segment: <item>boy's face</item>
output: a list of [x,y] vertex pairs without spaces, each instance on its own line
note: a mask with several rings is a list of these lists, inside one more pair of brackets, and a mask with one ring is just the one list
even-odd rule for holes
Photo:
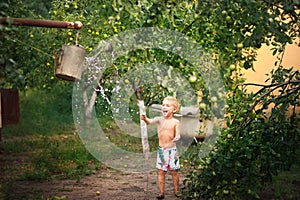
[[173,114],[177,111],[175,107],[174,106],[174,102],[169,100],[164,100],[162,104],[162,113],[164,117],[168,117],[173,116]]

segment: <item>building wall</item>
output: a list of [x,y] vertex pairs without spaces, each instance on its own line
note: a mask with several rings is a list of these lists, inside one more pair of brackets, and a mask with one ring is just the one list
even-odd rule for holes
[[[264,74],[270,73],[271,70],[275,68],[274,64],[277,58],[272,55],[271,47],[265,45],[258,51],[257,60],[254,64],[254,66],[255,72],[251,70],[249,70],[245,71],[246,83],[253,83],[268,84],[264,82],[267,78],[268,77]],[[295,71],[296,70],[300,70],[300,48],[295,42],[294,44],[288,45],[287,45],[285,53],[283,58],[282,65],[287,68],[293,67]],[[261,88],[259,87],[250,87],[249,85],[248,90],[254,92]],[[300,114],[300,107],[296,107],[296,112]]]
[[[255,72],[250,69],[250,70],[245,71],[246,81],[248,83],[257,83],[264,84],[264,83],[267,78],[268,77],[264,74],[270,73],[271,70],[275,68],[274,64],[276,60],[276,57],[272,55],[271,46],[267,46],[265,45],[258,51],[257,60],[254,64],[254,66]],[[294,67],[294,69],[300,70],[300,48],[297,44],[293,44],[287,45],[285,53],[283,59],[282,65],[287,68]],[[257,91],[258,87],[249,87],[249,90],[253,91]]]

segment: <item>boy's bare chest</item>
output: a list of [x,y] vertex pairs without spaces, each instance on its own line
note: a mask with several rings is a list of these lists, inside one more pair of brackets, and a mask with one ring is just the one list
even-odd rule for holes
[[158,133],[163,133],[165,134],[169,132],[169,134],[174,134],[176,125],[176,122],[172,119],[167,119],[169,120],[162,119],[158,125]]

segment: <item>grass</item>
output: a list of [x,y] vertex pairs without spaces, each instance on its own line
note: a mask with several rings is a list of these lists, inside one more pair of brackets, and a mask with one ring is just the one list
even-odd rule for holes
[[261,193],[261,199],[265,199],[284,200],[293,200],[300,199],[300,166],[298,165],[293,165],[290,171],[287,171],[279,173],[278,175],[274,177],[272,182],[269,185],[265,186],[265,187]]
[[16,125],[12,125],[4,126],[2,130],[2,141],[0,144],[1,155],[0,153],[0,199],[9,199],[10,189],[13,182],[17,180],[32,180],[39,181],[55,179],[79,179],[85,175],[93,173],[104,166],[91,155],[85,148],[77,134],[73,122],[71,102],[71,87],[58,87],[50,91],[29,91],[25,93],[20,92],[20,123]]
[[58,85],[51,90],[38,90],[36,91],[32,90],[24,92],[20,92],[20,123],[16,125],[3,126],[3,137],[7,138],[19,136],[38,135],[44,135],[63,134],[64,132],[68,132],[72,129],[74,130],[73,118],[72,111],[72,90],[71,86],[63,86]]
[[5,153],[0,161],[5,164],[0,166],[2,171],[8,172],[8,174],[3,174],[2,179],[34,180],[49,180],[53,178],[75,178],[79,179],[83,176],[89,174],[102,167],[100,162],[99,162],[92,156],[89,153],[85,148],[80,139],[76,134],[63,134],[55,135],[49,136],[39,135],[16,137],[12,137],[3,141],[1,146]]
[[[20,92],[20,123],[16,125],[12,125],[4,126],[2,130],[2,141],[0,144],[0,164],[0,199],[12,199],[10,195],[14,193],[12,190],[14,181],[26,180],[41,181],[47,181],[55,179],[75,179],[79,180],[83,177],[93,173],[102,168],[107,167],[93,157],[86,149],[78,135],[73,122],[72,107],[72,87],[60,87],[58,86],[52,90]],[[108,119],[100,118],[107,124],[105,133],[113,143],[129,151],[142,151],[141,140],[138,138],[122,134],[121,130],[117,128],[115,124]],[[41,194],[33,192],[37,196],[33,197],[25,196],[19,198],[28,199],[39,199]],[[154,139],[149,142],[155,143]]]

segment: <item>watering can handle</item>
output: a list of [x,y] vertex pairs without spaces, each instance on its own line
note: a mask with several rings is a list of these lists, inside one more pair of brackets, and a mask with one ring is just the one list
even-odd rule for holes
[[60,48],[56,50],[54,54],[54,57],[56,61],[56,66],[60,66],[61,64],[62,57],[64,53],[64,49],[62,48]]

